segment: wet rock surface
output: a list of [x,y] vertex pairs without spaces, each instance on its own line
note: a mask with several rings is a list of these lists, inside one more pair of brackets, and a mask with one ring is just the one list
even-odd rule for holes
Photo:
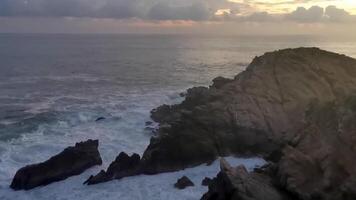
[[77,143],[73,147],[69,147],[64,150],[59,154],[52,157],[48,160],[44,162],[27,166],[17,171],[10,186],[13,190],[28,190],[40,186],[50,184],[50,183],[63,180],[71,176],[80,174],[87,169],[93,166],[102,164],[102,160],[99,153],[98,148],[98,140],[88,140],[88,141]]

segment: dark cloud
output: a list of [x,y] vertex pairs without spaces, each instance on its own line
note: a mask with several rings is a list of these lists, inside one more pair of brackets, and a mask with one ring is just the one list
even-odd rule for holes
[[0,0],[0,16],[13,17],[82,17],[105,18],[125,19],[132,18],[163,20],[206,20],[211,17],[219,6],[232,5],[225,0],[183,0],[179,1],[161,0]]
[[142,11],[140,7],[142,0],[102,0],[98,1],[94,0],[0,0],[0,16],[8,16],[31,17],[98,17],[119,18],[142,17]]

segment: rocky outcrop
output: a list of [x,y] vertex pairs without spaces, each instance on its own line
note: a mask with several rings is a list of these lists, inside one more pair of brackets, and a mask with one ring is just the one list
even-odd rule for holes
[[185,189],[185,188],[194,186],[194,184],[188,177],[184,176],[182,178],[178,179],[176,183],[175,182],[174,187],[183,190],[181,189]]
[[142,158],[142,169],[144,173],[151,174],[178,170],[214,160],[219,156],[232,155],[263,155],[278,162],[282,154],[281,149],[297,135],[304,125],[305,117],[305,112],[313,102],[325,103],[342,99],[356,90],[356,60],[348,57],[314,48],[299,48],[297,49],[287,49],[265,54],[255,58],[245,71],[241,73],[231,80],[220,78],[215,79],[213,85],[208,88],[200,87],[189,89],[183,102],[177,105],[164,105],[152,111],[152,119],[161,124],[156,137],[152,139]]
[[[209,192],[204,195],[203,199],[262,199],[280,199],[275,194],[281,194],[284,199],[309,200],[321,199],[324,200],[335,200],[337,199],[348,200],[356,199],[356,162],[355,158],[356,152],[356,97],[349,97],[341,101],[325,103],[317,103],[310,106],[306,113],[305,124],[298,134],[281,150],[282,154],[281,159],[277,162],[255,170],[253,173],[248,173],[242,167],[234,168],[229,167],[225,161],[221,162],[221,171],[209,187]],[[270,191],[277,191],[273,196]]]
[[[152,110],[151,118],[160,125],[156,136],[152,137],[149,145],[144,153],[142,158],[132,174],[153,174],[179,170],[205,163],[210,163],[219,156],[234,155],[254,156],[260,155],[273,162],[279,162],[283,154],[283,150],[304,128],[306,119],[306,111],[310,109],[311,105],[340,101],[356,91],[356,59],[314,48],[300,48],[296,49],[288,49],[267,53],[262,56],[255,58],[245,71],[239,74],[233,80],[219,77],[213,80],[213,84],[209,88],[203,87],[190,88],[185,95],[185,100],[179,105],[164,105]],[[99,180],[106,180],[107,172],[101,172],[98,176]]]
[[291,198],[275,187],[272,180],[269,176],[263,174],[257,173],[249,173],[244,166],[239,166],[235,168],[231,167],[223,158],[220,162],[220,166],[221,170],[217,177],[213,179],[212,183],[209,186],[209,192],[204,195],[201,199],[204,200],[290,200]]
[[86,181],[83,183],[89,185],[96,184],[109,181],[115,179],[120,179],[124,177],[132,176],[137,175],[141,173],[140,166],[140,157],[138,154],[134,154],[130,156],[123,152],[121,152],[117,157],[110,165],[106,171],[103,170],[96,175],[91,177]]
[[88,140],[88,141],[74,144],[75,146],[67,148],[57,155],[44,162],[37,164],[27,166],[18,170],[12,182],[10,187],[15,190],[28,190],[34,188],[38,186],[46,185],[58,181],[63,180],[71,176],[80,174],[87,169],[95,165],[101,165],[102,161],[98,149],[98,140]]

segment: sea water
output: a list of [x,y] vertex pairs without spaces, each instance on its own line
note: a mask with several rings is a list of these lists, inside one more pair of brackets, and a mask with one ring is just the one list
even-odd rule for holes
[[[218,161],[209,166],[203,165],[181,171],[150,176],[139,176],[126,178],[92,186],[86,186],[82,184],[90,175],[95,174],[109,165],[121,151],[142,154],[149,142],[152,132],[145,126],[145,122],[150,121],[150,110],[162,104],[174,104],[183,101],[179,94],[192,86],[208,86],[213,78],[219,76],[232,77],[244,70],[253,57],[268,51],[284,48],[304,46],[315,46],[356,57],[356,41],[333,41],[305,36],[253,37],[210,37],[159,35],[52,35],[30,34],[0,34],[0,199],[9,200],[24,200],[29,199],[44,200],[105,199],[138,200],[199,199],[207,188],[200,185],[202,178],[215,176],[219,170]],[[12,178],[18,169],[26,165],[43,161],[60,152],[66,147],[88,139],[100,139],[99,150],[103,159],[103,165],[94,167],[77,176],[70,177],[66,180],[28,191],[13,191],[9,188]],[[243,164],[250,170],[265,163],[262,158],[237,158],[229,157],[228,160],[233,166]],[[181,190],[174,189],[173,185],[183,174],[192,179],[196,186]],[[100,116],[106,119],[96,121]]]

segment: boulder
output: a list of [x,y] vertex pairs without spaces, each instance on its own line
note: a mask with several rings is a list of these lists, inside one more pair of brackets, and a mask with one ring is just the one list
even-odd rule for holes
[[64,150],[59,154],[52,157],[48,160],[44,162],[36,164],[26,166],[17,171],[10,186],[13,190],[28,190],[40,186],[50,184],[50,183],[63,180],[71,176],[77,175],[81,173],[87,169],[93,166],[102,164],[102,160],[99,153],[98,148],[98,140],[88,140],[88,141],[77,143],[73,147],[69,147]]
[[194,184],[188,177],[184,176],[179,179],[177,181],[174,185],[175,188],[181,189],[185,189],[186,187],[190,187],[194,186]]
[[219,173],[209,186],[209,190],[200,200],[290,200],[291,198],[275,187],[272,180],[269,176],[262,174],[253,173],[249,173],[243,165],[239,166],[235,168],[231,167],[224,159],[221,159],[220,164],[221,171]]
[[116,158],[110,165],[107,170],[108,171],[101,170],[97,175],[89,177],[90,178],[83,183],[85,184],[92,185],[116,179],[120,179],[125,177],[137,175],[141,173],[140,166],[140,157],[138,154],[134,154],[130,156],[125,153],[126,152],[121,152]]

